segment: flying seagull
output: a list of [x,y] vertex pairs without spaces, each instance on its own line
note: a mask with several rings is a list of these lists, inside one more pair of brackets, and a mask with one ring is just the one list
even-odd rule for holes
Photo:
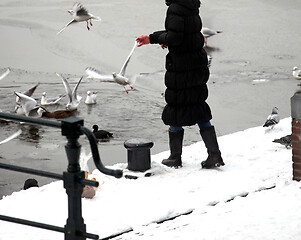
[[6,68],[8,69],[0,76],[0,80],[4,79],[10,72],[10,68]]
[[299,69],[295,66],[293,69],[292,74],[295,79],[300,80],[301,80],[301,70]]
[[131,85],[131,81],[126,77],[125,76],[126,69],[133,53],[138,44],[135,40],[135,42],[133,48],[132,48],[130,53],[124,63],[119,73],[113,72],[112,75],[105,75],[101,74],[98,70],[94,69],[95,68],[88,67],[85,71],[88,76],[88,78],[95,78],[103,80],[113,80],[117,83],[123,86],[126,92],[127,93],[128,93],[127,89],[124,87],[127,85],[129,85],[132,90],[133,88]]
[[35,99],[22,93],[16,92],[14,92],[15,94],[19,99],[20,104],[16,106],[15,111],[16,112],[19,114],[23,114],[23,113],[27,116],[29,116],[32,110],[38,109],[37,103]]
[[[33,87],[24,92],[21,93],[25,95],[31,97],[38,86],[40,84],[38,83]],[[20,99],[17,94],[16,99],[16,103],[19,104],[20,104]]]
[[68,110],[72,110],[77,109],[78,105],[79,105],[80,101],[82,98],[81,96],[77,95],[77,90],[79,85],[83,78],[83,75],[80,79],[74,88],[72,92],[68,82],[64,77],[57,73],[56,73],[58,77],[60,77],[63,83],[67,94],[69,98],[69,102],[67,103],[66,108]]
[[89,13],[85,7],[80,3],[75,3],[73,6],[72,10],[68,10],[69,14],[71,14],[73,18],[73,19],[64,26],[57,34],[57,35],[61,33],[63,31],[70,25],[74,23],[86,21],[87,25],[87,29],[90,30],[89,24],[89,22],[91,27],[92,25],[92,19],[97,21],[101,21],[101,18],[93,15],[94,14]]
[[280,119],[278,113],[278,109],[279,108],[275,107],[272,109],[272,113],[268,116],[266,121],[263,126],[264,127],[269,127],[273,128],[275,125],[279,123]]
[[203,44],[207,45],[207,39],[212,36],[216,35],[220,33],[222,33],[222,31],[219,31],[215,30],[205,27],[204,26],[201,30],[202,35],[203,33],[205,43]]

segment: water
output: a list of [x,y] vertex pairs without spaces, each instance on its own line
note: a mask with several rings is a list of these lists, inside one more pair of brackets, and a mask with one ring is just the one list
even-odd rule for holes
[[[106,1],[92,1],[87,6],[90,11],[104,20],[100,23],[95,22],[90,32],[85,29],[85,24],[75,24],[58,36],[55,34],[70,18],[63,10],[71,8],[73,2],[56,1],[52,2],[40,1],[37,6],[33,1],[2,1],[0,11],[3,17],[0,21],[1,40],[0,49],[1,54],[0,65],[0,72],[11,66],[12,71],[0,84],[0,109],[5,112],[12,112],[14,108],[14,91],[24,91],[40,82],[34,96],[39,101],[44,90],[51,97],[65,92],[63,85],[54,72],[58,72],[68,79],[72,88],[88,66],[95,67],[106,73],[119,71],[137,36],[162,29],[166,10],[164,2],[144,1],[142,5],[138,0],[120,1]],[[219,136],[261,125],[274,106],[278,106],[281,119],[290,116],[290,98],[297,88],[297,81],[290,76],[293,66],[300,66],[300,59],[298,55],[301,51],[299,28],[300,2],[290,0],[289,4],[281,1],[215,1],[202,1],[201,15],[205,26],[224,32],[219,35],[208,39],[207,52],[213,57],[209,84],[209,96],[208,101],[213,113],[213,123]],[[161,114],[165,103],[161,96],[164,89],[164,59],[166,52],[158,46],[144,46],[135,50],[127,71],[128,76],[136,77],[135,89],[127,94],[120,85],[85,78],[80,85],[79,94],[84,98],[87,90],[98,91],[98,105],[88,107],[82,102],[79,108],[78,117],[83,118],[86,128],[96,124],[114,134],[114,138],[107,142],[99,143],[100,157],[106,166],[127,161],[126,150],[123,145],[124,141],[133,138],[146,138],[154,141],[154,146],[151,150],[152,154],[168,150],[168,136],[167,127],[161,122]],[[13,164],[60,173],[66,169],[67,163],[64,147],[66,141],[58,129],[9,123],[0,125],[0,135],[2,140],[21,127],[23,132],[19,138],[0,146],[0,161]],[[0,196],[9,194],[14,191],[21,189],[26,178],[34,176],[0,170]],[[201,140],[196,126],[185,128],[184,146]],[[79,141],[86,153],[89,148],[87,138],[81,135]],[[64,98],[58,106],[48,108],[49,111],[63,109],[68,99]],[[41,185],[53,180],[36,176]],[[95,168],[90,160],[90,169]]]

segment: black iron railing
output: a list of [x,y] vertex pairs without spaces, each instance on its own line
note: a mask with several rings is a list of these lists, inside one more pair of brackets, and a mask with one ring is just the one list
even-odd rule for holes
[[78,141],[80,135],[85,134],[89,141],[94,162],[96,167],[104,174],[113,176],[117,178],[121,178],[123,174],[121,170],[115,170],[106,168],[101,162],[95,137],[93,133],[87,128],[83,126],[84,124],[83,120],[75,117],[70,117],[60,122],[45,119],[28,117],[19,115],[0,112],[0,119],[27,123],[57,128],[61,128],[61,134],[67,138],[67,143],[65,147],[68,161],[68,165],[67,170],[62,175],[45,171],[22,167],[8,164],[0,163],[0,168],[52,178],[62,180],[64,181],[64,187],[68,196],[68,218],[64,227],[60,227],[32,221],[0,215],[0,220],[26,225],[54,231],[65,233],[65,240],[85,240],[86,238],[95,239],[99,239],[98,235],[87,233],[82,214],[81,196],[84,185],[98,187],[99,183],[96,181],[92,181],[85,179],[85,173],[80,169],[79,160],[81,146]]

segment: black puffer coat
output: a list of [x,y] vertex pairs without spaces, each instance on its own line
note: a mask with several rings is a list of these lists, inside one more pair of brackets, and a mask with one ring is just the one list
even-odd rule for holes
[[167,88],[165,92],[165,99],[167,103],[162,114],[162,120],[166,125],[181,126],[188,126],[193,125],[199,122],[204,122],[209,121],[212,117],[209,105],[205,102],[208,96],[207,82],[209,77],[208,61],[206,52],[203,48],[204,42],[204,36],[201,34],[202,22],[199,14],[200,0],[170,0],[166,3],[168,6],[164,31],[158,31],[150,34],[150,43],[155,43],[167,45],[169,52],[166,57],[166,65],[165,84]]

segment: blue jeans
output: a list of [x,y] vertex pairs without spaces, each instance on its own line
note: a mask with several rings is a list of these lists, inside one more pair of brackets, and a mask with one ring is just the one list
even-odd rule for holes
[[[182,131],[183,129],[183,127],[181,126],[170,126],[169,129],[170,131],[175,132]],[[210,121],[206,122],[197,123],[199,127],[199,129],[203,129],[203,128],[211,126],[211,125]]]

